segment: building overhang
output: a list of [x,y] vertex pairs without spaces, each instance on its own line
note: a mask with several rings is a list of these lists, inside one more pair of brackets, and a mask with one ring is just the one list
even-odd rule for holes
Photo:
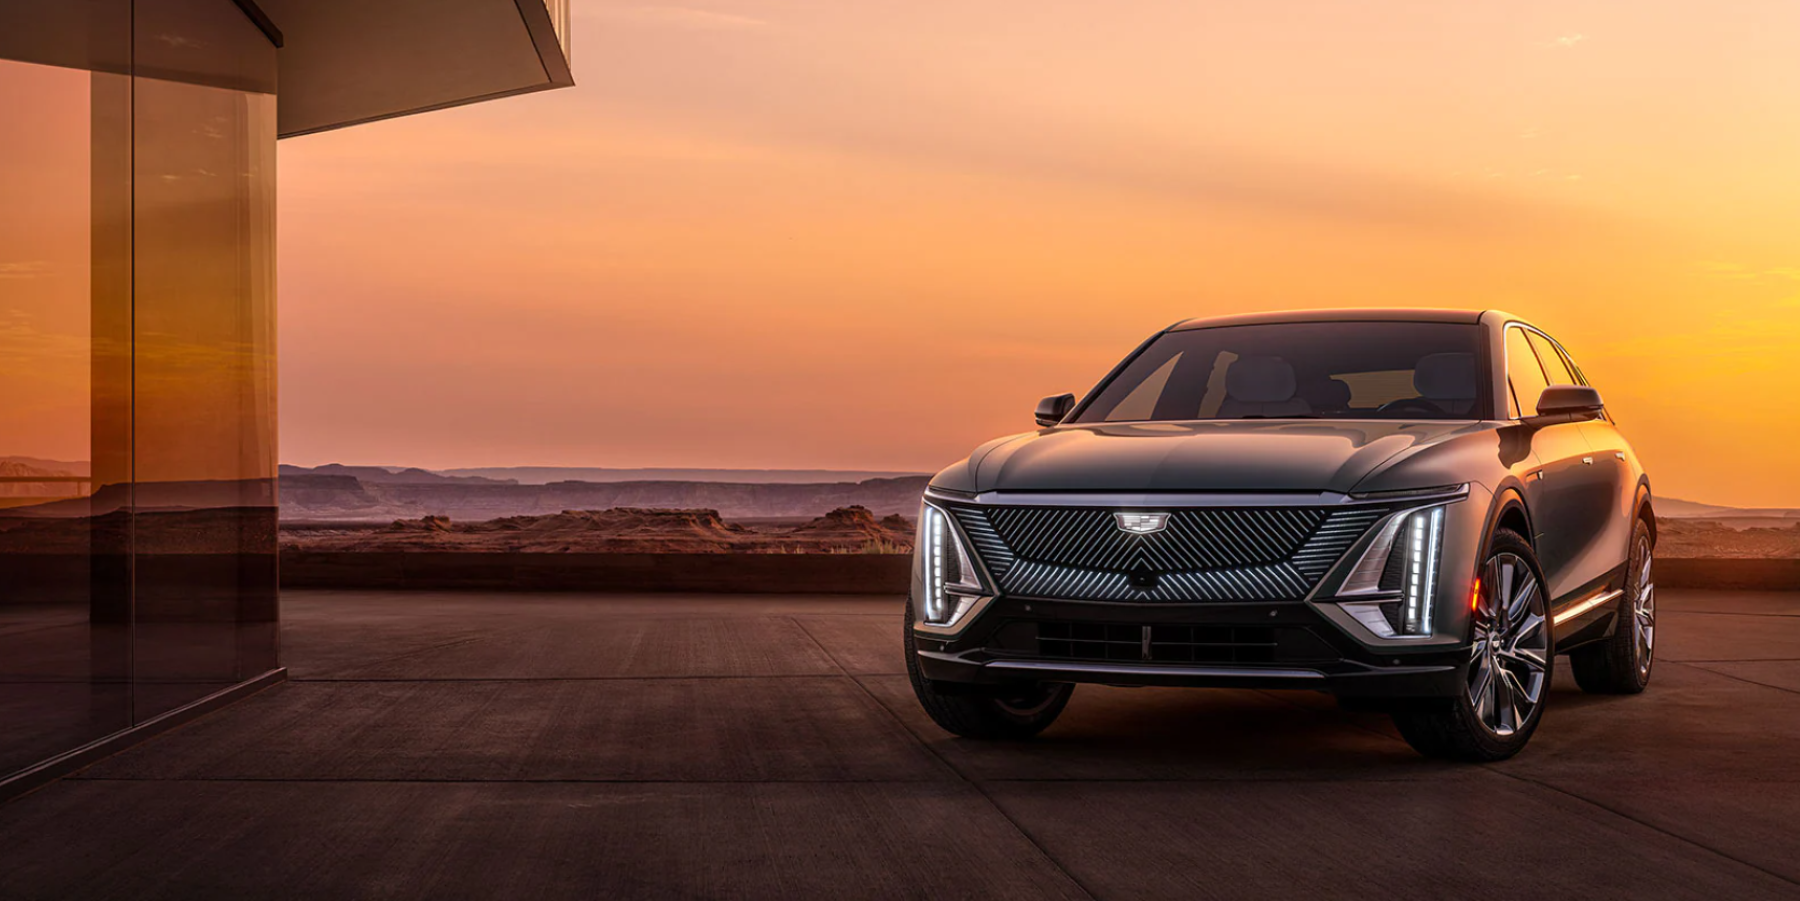
[[288,137],[507,96],[573,85],[568,49],[568,0],[241,0],[239,5],[261,11],[279,44],[278,134]]
[[[282,138],[573,84],[568,52],[570,0],[213,0],[228,9],[233,2],[278,48],[275,85],[237,78],[229,58],[210,59],[208,34],[139,34],[133,47],[131,0],[49,0],[0,4],[0,57],[50,65],[196,82],[243,90],[277,90],[277,132]],[[174,53],[205,59],[204,65],[166,67],[148,64]]]

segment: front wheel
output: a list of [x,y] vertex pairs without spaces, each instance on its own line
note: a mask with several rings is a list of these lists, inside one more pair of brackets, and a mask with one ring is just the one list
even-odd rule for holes
[[1021,740],[1035,736],[1058,718],[1073,692],[1073,684],[1030,682],[995,687],[941,683],[924,677],[918,665],[913,626],[915,613],[909,600],[904,621],[904,649],[909,680],[921,705],[934,722],[949,732],[965,738]]
[[1394,719],[1401,734],[1418,752],[1430,757],[1485,762],[1506,759],[1522,750],[1541,720],[1555,658],[1539,567],[1532,549],[1522,536],[1508,530],[1497,531],[1481,572],[1473,624],[1465,691],[1446,703],[1395,712]]

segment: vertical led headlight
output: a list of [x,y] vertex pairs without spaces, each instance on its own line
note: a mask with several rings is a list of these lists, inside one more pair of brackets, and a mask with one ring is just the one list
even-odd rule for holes
[[973,561],[948,513],[928,502],[922,506],[918,552],[924,589],[919,616],[930,625],[948,625],[959,619],[982,593],[982,583]]
[[1416,511],[1407,516],[1404,551],[1406,557],[1403,598],[1398,633],[1408,635],[1429,635],[1431,631],[1431,615],[1438,574],[1444,516],[1444,508],[1440,506]]
[[1446,506],[1438,505],[1398,512],[1383,520],[1336,594],[1344,599],[1343,608],[1371,631],[1384,638],[1405,637],[1427,637],[1432,634],[1434,600],[1439,582]]

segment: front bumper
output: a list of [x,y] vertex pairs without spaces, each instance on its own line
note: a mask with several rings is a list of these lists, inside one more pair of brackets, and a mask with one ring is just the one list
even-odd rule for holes
[[914,630],[921,676],[939,682],[993,685],[1026,681],[1128,685],[1305,689],[1351,698],[1439,698],[1455,696],[1465,689],[1461,666],[1468,656],[1462,648],[1420,648],[1378,654],[1351,639],[1305,602],[1124,603],[1003,597],[995,599],[968,628],[953,636]]

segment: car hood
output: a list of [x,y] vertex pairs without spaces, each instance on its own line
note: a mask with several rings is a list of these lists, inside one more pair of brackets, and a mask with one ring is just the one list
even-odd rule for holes
[[1386,460],[1485,426],[1468,422],[1341,422],[1274,420],[1231,420],[1063,426],[993,442],[935,481],[942,487],[976,491],[1100,491],[1123,492],[1180,491],[1350,491]]

